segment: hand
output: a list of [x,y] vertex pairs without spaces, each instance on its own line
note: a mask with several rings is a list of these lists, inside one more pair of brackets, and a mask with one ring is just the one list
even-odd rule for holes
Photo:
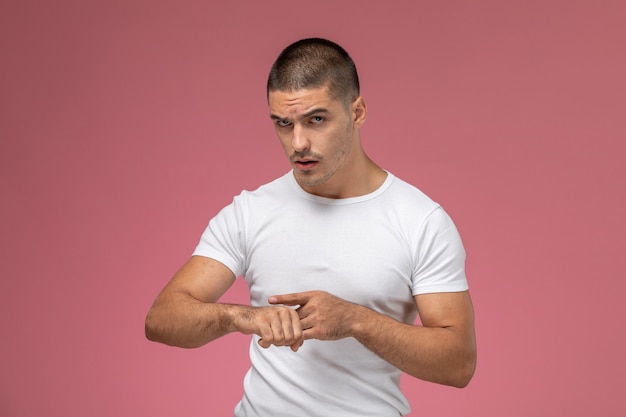
[[261,338],[258,342],[261,347],[267,348],[272,345],[279,346],[289,346],[295,352],[303,345],[303,337],[301,325],[298,314],[295,310],[287,307],[273,306],[269,307],[248,308],[239,314],[233,323],[236,329],[242,333],[247,334],[258,334]]
[[365,308],[356,304],[351,303],[323,291],[310,291],[306,292],[272,296],[269,300],[270,304],[280,304],[288,306],[299,306],[296,310],[300,320],[300,324],[303,331],[303,340],[311,339],[326,340],[336,340],[352,336],[352,328],[358,321],[359,316]]

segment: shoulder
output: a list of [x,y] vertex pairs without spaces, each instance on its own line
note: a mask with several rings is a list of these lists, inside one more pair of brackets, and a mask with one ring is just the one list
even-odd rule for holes
[[391,181],[387,191],[385,193],[385,198],[391,203],[389,207],[394,207],[402,213],[407,212],[411,217],[420,216],[426,217],[435,211],[441,208],[439,204],[432,199],[417,187],[389,173]]
[[290,176],[292,176],[291,172],[286,174],[260,186],[258,188],[251,190],[244,190],[238,195],[233,198],[233,203],[241,205],[242,204],[256,204],[284,198],[284,196],[290,192]]
[[395,176],[391,185],[385,197],[385,204],[388,208],[386,215],[399,225],[401,231],[409,241],[418,242],[426,237],[431,238],[436,235],[447,234],[458,234],[453,220],[443,207],[415,186]]

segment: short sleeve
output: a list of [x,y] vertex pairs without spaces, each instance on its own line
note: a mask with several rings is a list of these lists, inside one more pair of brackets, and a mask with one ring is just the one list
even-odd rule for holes
[[412,275],[412,289],[413,295],[440,292],[458,292],[468,290],[468,285],[465,272],[465,263],[466,253],[458,231],[451,218],[441,207],[436,207],[425,220],[419,231],[414,254],[414,267]]
[[211,220],[202,235],[198,244],[193,253],[193,255],[206,257],[214,259],[222,263],[226,266],[238,277],[243,273],[245,262],[245,255],[242,249],[244,246],[244,219],[242,207],[242,202],[240,197],[236,197],[231,204],[225,207]]

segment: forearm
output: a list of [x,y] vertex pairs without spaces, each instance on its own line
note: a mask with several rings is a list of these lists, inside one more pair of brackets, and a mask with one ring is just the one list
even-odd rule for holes
[[406,324],[361,306],[354,306],[358,310],[353,327],[353,336],[365,346],[379,356],[404,372],[423,380],[462,388],[468,384],[474,372],[476,359],[475,341],[473,333],[456,327],[428,327]]
[[236,330],[233,325],[234,316],[245,314],[244,310],[252,308],[247,306],[203,302],[181,292],[157,298],[146,318],[145,327],[146,336],[150,340],[173,346],[188,348],[195,348],[206,344],[226,334]]

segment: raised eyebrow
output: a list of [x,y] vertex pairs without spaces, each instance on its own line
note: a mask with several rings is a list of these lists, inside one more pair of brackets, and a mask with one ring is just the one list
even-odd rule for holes
[[[306,118],[319,114],[326,114],[330,112],[327,109],[323,108],[317,108],[309,111],[305,113],[300,117],[302,118]],[[288,121],[290,120],[274,114],[270,114],[270,118],[273,120],[284,120]]]
[[328,113],[328,110],[324,108],[316,108],[318,109],[313,109],[307,112],[302,115],[303,118],[307,118],[314,115],[319,114],[323,114]]

